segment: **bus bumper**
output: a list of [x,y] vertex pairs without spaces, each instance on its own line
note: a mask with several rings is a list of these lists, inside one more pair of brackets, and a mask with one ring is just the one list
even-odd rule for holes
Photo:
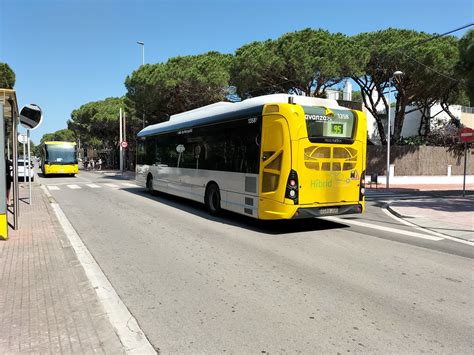
[[305,218],[321,217],[338,215],[351,214],[359,214],[363,212],[363,205],[359,204],[352,205],[346,205],[330,206],[320,207],[298,208],[293,217],[294,219]]
[[321,217],[328,216],[350,214],[359,214],[364,212],[364,205],[363,200],[357,203],[332,205],[310,205],[306,206],[280,203],[263,199],[260,199],[259,206],[259,218],[264,220],[287,219],[297,219]]
[[78,174],[78,166],[76,165],[54,165],[50,166],[45,164],[44,169],[44,173],[45,175],[52,174]]

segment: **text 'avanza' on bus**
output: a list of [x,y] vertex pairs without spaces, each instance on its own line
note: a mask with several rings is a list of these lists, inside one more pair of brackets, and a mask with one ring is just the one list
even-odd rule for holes
[[138,133],[138,145],[136,174],[138,182],[151,191],[155,190],[205,203],[213,215],[224,209],[261,219],[282,219],[303,218],[364,212],[366,150],[366,119],[364,113],[342,107],[334,100],[279,94],[248,99],[238,103],[222,102],[171,116],[169,121],[149,126]]

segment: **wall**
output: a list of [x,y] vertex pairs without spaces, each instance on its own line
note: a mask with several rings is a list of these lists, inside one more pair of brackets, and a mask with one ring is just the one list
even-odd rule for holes
[[[461,112],[461,123],[466,127],[473,128],[474,130],[474,110],[472,110],[473,108],[465,108],[465,111]],[[472,112],[468,112],[468,109],[470,111]]]
[[[446,176],[448,164],[452,166],[452,175],[463,175],[464,163],[464,156],[457,157],[448,151],[443,147],[433,147],[421,146],[417,147],[409,146],[391,146],[391,164],[395,164],[395,176],[415,176],[419,175],[430,176]],[[386,169],[386,146],[367,146],[367,174],[376,173],[380,175],[385,175]],[[467,175],[474,175],[474,149],[468,150]]]

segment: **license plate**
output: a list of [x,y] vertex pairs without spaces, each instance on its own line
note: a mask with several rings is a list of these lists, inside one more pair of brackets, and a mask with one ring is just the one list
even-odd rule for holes
[[329,215],[338,214],[338,208],[324,208],[319,210],[320,215]]

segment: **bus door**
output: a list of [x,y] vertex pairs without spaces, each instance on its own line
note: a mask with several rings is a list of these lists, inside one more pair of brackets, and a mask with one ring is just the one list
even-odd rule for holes
[[277,115],[269,115],[263,117],[261,146],[260,157],[260,187],[261,197],[282,203],[284,202],[285,188],[291,163],[291,146],[289,129],[287,121],[283,116]]

